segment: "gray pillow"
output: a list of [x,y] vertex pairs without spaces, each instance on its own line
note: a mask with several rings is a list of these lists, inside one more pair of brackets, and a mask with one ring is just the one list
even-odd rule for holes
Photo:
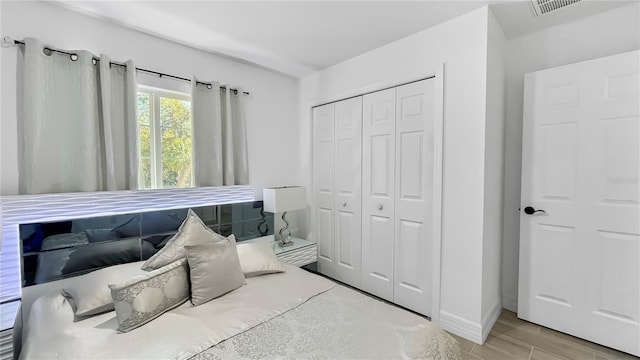
[[71,298],[74,305],[74,315],[78,318],[90,316],[113,310],[114,306],[108,284],[123,281],[137,275],[141,275],[146,273],[140,269],[140,262],[118,265],[94,271],[90,273],[73,278],[73,280],[67,280],[67,283],[62,290],[62,294],[67,298]]
[[186,302],[189,298],[188,266],[186,260],[183,259],[156,270],[132,278],[120,284],[109,284],[119,325],[118,332],[128,332],[156,318],[166,312]]
[[120,238],[120,234],[112,229],[86,229],[85,232],[88,238],[88,243],[93,243],[111,240]]
[[162,249],[144,263],[142,269],[147,271],[157,269],[186,257],[184,246],[206,244],[226,240],[226,238],[214,232],[202,222],[195,212],[189,209],[187,216],[177,232],[166,244]]
[[185,246],[188,261],[190,270],[191,290],[191,301],[193,305],[199,305],[221,296],[240,287],[244,284],[245,278],[239,260],[234,235],[230,235],[226,240],[204,245],[189,246]]
[[141,250],[145,253],[149,252],[153,253],[156,249],[149,243],[142,242],[142,250],[139,239],[126,239],[110,242],[101,242],[95,243],[85,246],[74,248],[67,261],[61,271],[63,275],[67,275],[76,273],[87,270],[100,268],[115,265],[141,261]]

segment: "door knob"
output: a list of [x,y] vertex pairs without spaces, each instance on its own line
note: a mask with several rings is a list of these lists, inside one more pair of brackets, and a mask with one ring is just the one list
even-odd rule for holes
[[383,208],[383,207],[380,203],[377,208],[378,210],[382,210]]
[[347,203],[345,202],[343,202],[342,205],[344,207],[346,207]]
[[524,208],[524,212],[529,215],[531,215],[537,212],[547,213],[543,210],[537,210],[534,208],[530,206],[528,206]]

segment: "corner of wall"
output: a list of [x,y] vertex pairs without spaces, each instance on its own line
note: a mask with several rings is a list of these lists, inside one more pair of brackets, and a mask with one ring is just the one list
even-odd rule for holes
[[501,312],[503,307],[502,303],[499,299],[492,307],[490,312],[487,313],[483,318],[481,324],[481,328],[482,344],[485,341],[498,318]]
[[486,104],[485,140],[484,199],[482,262],[482,298],[481,311],[482,339],[484,340],[499,313],[500,309],[496,310],[496,304],[502,305],[502,292],[501,288],[502,268],[502,256],[504,197],[505,141],[505,83],[504,52],[506,40],[506,36],[489,7],[487,22],[487,55]]
[[492,307],[490,312],[485,315],[480,323],[473,322],[445,311],[440,311],[439,318],[439,324],[444,330],[479,344],[483,344],[488,336],[499,316],[502,310],[502,303],[498,300]]
[[440,311],[440,320],[439,324],[444,330],[479,344],[483,344],[483,336],[482,325],[478,323],[470,321],[445,311]]
[[507,294],[503,292],[502,300],[503,308],[512,312],[517,313],[517,295]]

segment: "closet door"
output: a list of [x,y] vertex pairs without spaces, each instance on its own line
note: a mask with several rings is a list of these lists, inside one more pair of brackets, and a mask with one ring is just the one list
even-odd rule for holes
[[434,79],[428,79],[398,87],[396,91],[396,120],[395,135],[396,139],[395,214],[394,285],[394,303],[428,316],[431,315],[432,285],[432,247],[433,189],[434,183],[433,179],[435,159],[434,134]]
[[356,287],[360,287],[361,269],[361,173],[362,98],[358,97],[335,103],[335,206],[335,240],[334,244],[335,264],[335,279]]
[[313,108],[313,184],[314,206],[313,210],[315,239],[317,243],[318,259],[318,271],[328,276],[334,277],[334,245],[333,241],[334,233],[333,221],[334,217],[334,103]]
[[395,89],[389,89],[363,96],[363,146],[362,217],[363,221],[362,254],[362,289],[389,301],[393,301],[394,257],[394,219],[395,119],[396,114],[395,103]]

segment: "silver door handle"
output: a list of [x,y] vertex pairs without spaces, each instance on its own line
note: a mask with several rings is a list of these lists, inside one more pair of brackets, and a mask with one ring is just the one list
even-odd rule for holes
[[383,205],[379,204],[377,208],[378,210],[382,210],[383,209]]

